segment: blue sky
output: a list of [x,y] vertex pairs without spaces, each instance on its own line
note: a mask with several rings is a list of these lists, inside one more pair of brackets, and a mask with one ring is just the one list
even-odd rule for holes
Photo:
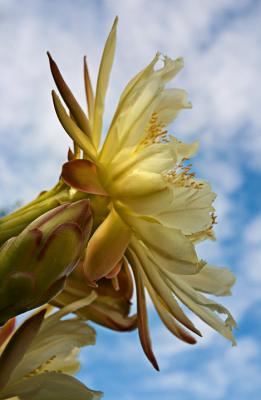
[[260,187],[261,169],[261,97],[260,84],[261,56],[260,48],[261,38],[260,22],[261,12],[261,1],[241,0],[160,0],[105,0],[101,1],[75,0],[0,0],[0,34],[1,40],[0,63],[0,208],[11,205],[18,201],[25,202],[56,182],[69,142],[56,119],[50,96],[53,85],[47,64],[46,50],[50,50],[79,98],[83,100],[82,81],[82,55],[87,54],[94,79],[104,42],[115,15],[119,15],[118,44],[106,110],[106,122],[108,123],[122,88],[129,78],[150,61],[157,50],[172,57],[184,56],[186,66],[173,83],[177,87],[186,88],[194,108],[182,113],[170,130],[182,141],[200,140],[200,152],[193,162],[197,175],[211,182],[218,197],[215,203],[218,216],[216,231],[217,241],[201,244],[198,249],[200,255],[214,265],[229,266],[238,277],[232,297],[224,300],[236,317],[240,329],[235,333],[239,345],[235,348],[198,320],[197,324],[204,334],[204,338],[193,348],[180,343],[165,330],[151,309],[151,328],[155,352],[161,367],[160,374],[153,370],[142,353],[136,332],[129,334],[119,334],[97,327],[97,346],[84,350],[81,356],[83,366],[79,375],[87,385],[105,392],[105,399],[133,400],[138,399],[190,400],[259,399],[261,387],[260,307],[261,299],[261,191]]

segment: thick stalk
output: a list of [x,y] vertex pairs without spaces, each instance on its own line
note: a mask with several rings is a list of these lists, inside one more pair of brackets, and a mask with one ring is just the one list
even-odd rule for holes
[[62,182],[57,183],[51,190],[44,192],[37,197],[31,202],[6,216],[0,219],[0,246],[7,240],[12,237],[17,235],[31,222],[46,212],[64,203],[69,202],[73,202],[79,200],[83,198],[89,198],[88,194],[75,191],[66,185]]

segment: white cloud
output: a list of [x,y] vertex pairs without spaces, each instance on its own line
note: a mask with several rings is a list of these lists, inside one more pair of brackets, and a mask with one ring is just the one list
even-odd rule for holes
[[252,220],[246,228],[245,232],[244,233],[244,237],[247,244],[254,245],[260,245],[261,231],[261,214],[259,214]]
[[[240,261],[241,274],[247,278],[251,284],[259,289],[261,280],[261,249],[260,245],[261,229],[261,215],[259,214],[253,218],[245,228],[242,255]],[[261,298],[261,294],[259,294],[259,299]]]
[[202,363],[197,362],[195,356],[194,367],[188,370],[180,369],[176,372],[164,373],[166,374],[153,381],[149,380],[146,387],[152,387],[161,392],[168,391],[177,392],[178,389],[183,393],[191,393],[195,399],[220,399],[229,398],[229,390],[233,389],[237,393],[238,397],[244,399],[247,393],[254,393],[255,390],[260,390],[261,386],[259,376],[259,369],[257,364],[260,354],[260,350],[258,342],[249,337],[243,337],[238,344],[238,348],[223,349],[219,354],[218,351],[209,354],[209,358]]

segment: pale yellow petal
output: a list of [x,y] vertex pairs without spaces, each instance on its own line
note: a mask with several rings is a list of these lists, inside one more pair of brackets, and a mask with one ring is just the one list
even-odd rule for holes
[[[164,206],[168,206],[172,203],[173,199],[173,194],[172,190],[168,187],[164,189],[147,195],[141,196],[138,195],[136,196],[122,198],[122,202],[118,201],[114,204],[118,209],[125,208],[129,208],[131,211],[140,215],[146,215],[150,216],[160,212]],[[124,206],[123,204],[124,201]]]
[[100,161],[110,160],[116,155],[120,148],[124,146],[132,146],[138,143],[146,134],[145,128],[149,121],[152,114],[160,100],[160,96],[165,84],[177,74],[183,65],[182,59],[172,60],[166,57],[164,59],[164,64],[162,68],[154,71],[154,66],[158,59],[157,55],[144,74],[139,75],[130,85],[124,94],[120,102],[110,128],[100,156]]
[[130,99],[129,95],[130,95],[131,92],[132,94],[134,89],[141,88],[145,81],[153,74],[154,70],[154,68],[160,57],[160,53],[158,51],[152,60],[146,67],[133,77],[130,81],[126,86],[120,97],[120,99],[119,104],[117,108],[116,115],[118,115],[120,111],[122,111],[123,104],[125,107],[126,105],[126,101]]
[[144,286],[140,269],[138,267],[139,262],[135,254],[129,252],[129,256],[132,257],[132,268],[135,280],[136,285],[137,305],[138,329],[139,333],[140,341],[142,345],[144,352],[155,369],[159,371],[159,367],[157,361],[153,352],[151,340],[149,330],[148,317],[145,294]]
[[116,265],[122,258],[130,240],[132,232],[128,225],[124,222],[116,211],[112,209],[108,216],[96,230],[90,239],[88,243],[83,266],[86,277],[89,282],[92,283],[108,275]]
[[187,99],[188,96],[186,91],[181,89],[165,89],[160,96],[160,100],[157,106],[154,111],[157,114],[159,122],[166,126],[170,124],[177,116],[179,112],[183,109],[192,107],[191,103]]
[[213,219],[212,214],[214,210],[212,204],[216,196],[216,194],[211,191],[211,187],[205,183],[200,183],[203,185],[199,188],[190,187],[185,187],[174,185],[173,188],[173,204],[168,208],[165,207],[165,211],[158,213],[156,219],[166,226],[171,228],[180,229],[185,235],[189,235],[207,229],[212,225]]
[[179,162],[185,159],[188,159],[195,155],[195,153],[197,153],[199,146],[199,142],[197,141],[195,141],[191,143],[182,143],[184,142],[178,140],[174,137],[171,134],[169,137],[170,141],[175,148],[177,153],[177,162]]
[[94,108],[93,129],[93,140],[96,148],[98,148],[101,136],[103,123],[103,118],[104,106],[105,98],[108,86],[110,74],[114,58],[116,42],[116,34],[118,19],[116,16],[113,26],[105,44],[105,45],[100,65],[96,89]]
[[92,143],[88,137],[77,125],[72,118],[70,118],[62,104],[62,103],[55,91],[52,91],[52,94],[55,110],[60,121],[63,127],[68,134],[84,152],[86,157],[87,158],[92,161],[96,161],[96,151]]
[[177,160],[177,151],[176,146],[169,145],[168,143],[153,143],[153,144],[139,148],[136,151],[135,147],[125,147],[119,151],[112,162],[109,166],[111,170],[112,179],[116,179],[122,175],[125,175],[137,169],[151,172],[156,173],[160,173],[171,168],[176,164]]
[[146,246],[149,250],[150,254],[149,258],[161,269],[170,271],[171,273],[186,274],[197,273],[202,267],[202,266],[197,257],[195,249],[191,242],[179,231],[175,229],[168,228],[152,221],[145,220],[145,218],[133,218],[128,221],[135,233],[136,237],[143,241]]
[[125,112],[133,103],[135,99],[134,95],[141,91],[146,82],[153,72],[155,64],[156,64],[159,58],[160,54],[158,52],[149,65],[141,71],[128,83],[121,96],[115,113],[110,126],[106,137],[104,143],[103,147],[100,154],[100,159],[103,163],[109,160],[117,153],[114,149],[119,147],[117,146],[121,128],[123,121],[121,116],[125,114]]
[[[234,346],[236,343],[232,333],[232,329],[237,326],[230,312],[223,306],[219,304],[214,301],[207,298],[195,290],[184,281],[184,280],[177,276],[169,276],[168,282],[173,291],[182,302],[192,311],[197,315],[205,322],[218,332],[223,336],[231,341]],[[216,313],[225,314],[227,317],[224,322]]]
[[159,95],[163,87],[162,84],[161,79],[158,77],[152,79],[148,81],[146,86],[143,91],[138,97],[134,104],[121,116],[122,120],[121,127],[118,127],[119,137],[120,142],[121,146],[130,146],[134,145],[140,141],[144,137],[145,133],[145,129],[148,123],[155,108],[159,101]]
[[218,296],[226,296],[231,294],[231,288],[235,282],[235,277],[229,269],[225,268],[220,268],[208,265],[207,265],[202,268],[202,270],[197,274],[183,277],[184,281],[193,288],[198,291],[207,293],[212,294]]
[[215,234],[213,230],[213,228],[212,226],[207,229],[202,231],[197,232],[191,235],[186,236],[191,240],[194,245],[199,243],[207,239],[214,241],[216,240]]
[[110,186],[110,191],[112,195],[116,197],[120,200],[127,198],[137,197],[141,198],[144,196],[148,196],[158,192],[166,189],[167,185],[163,178],[160,174],[146,171],[138,170],[134,170],[127,174],[122,176],[113,182]]
[[124,120],[124,127],[120,131],[121,137],[120,135],[121,144],[129,146],[134,144],[141,140],[146,135],[145,127],[148,123],[150,118],[160,101],[162,92],[165,84],[177,74],[183,65],[183,61],[180,59],[175,60],[165,57],[164,60],[164,64],[162,68],[153,72],[150,78],[135,102],[127,111]]
[[181,327],[174,317],[169,311],[162,303],[162,300],[156,293],[153,289],[148,280],[146,280],[146,288],[147,288],[154,305],[160,318],[169,331],[181,340],[185,341],[187,343],[191,344],[195,344],[196,342],[195,338],[189,334],[186,330]]
[[[48,365],[48,370],[63,370],[65,363],[65,369],[68,373],[68,365],[73,371],[73,367],[77,368],[78,365],[76,349],[83,346],[95,344],[95,331],[83,321],[76,319],[68,319],[61,322],[61,318],[66,314],[75,311],[79,308],[88,305],[94,295],[89,296],[89,297],[73,303],[66,307],[51,315],[43,321],[40,331],[22,360],[16,368],[12,376],[12,383],[21,379],[31,371],[38,369],[38,372],[43,372]],[[68,361],[69,354],[71,356]]]
[[147,253],[146,254],[147,249],[133,237],[130,245],[128,251],[138,259],[138,264],[140,273],[146,277],[155,292],[160,298],[162,303],[177,320],[189,329],[196,333],[200,335],[200,333],[179,306],[173,294],[164,280],[164,277],[157,269],[151,259],[149,259]]
[[20,400],[55,400],[59,399],[66,400],[93,400],[102,398],[102,392],[93,391],[89,389],[79,381],[71,376],[56,372],[48,372],[28,377],[23,380],[18,382],[7,388],[4,392],[0,394],[0,399],[5,399],[11,396],[18,395]]
[[184,62],[183,58],[180,57],[174,60],[169,57],[165,56],[164,55],[163,62],[164,64],[162,68],[161,68],[155,72],[155,75],[160,75],[164,83],[166,83],[174,78],[178,73],[184,66]]

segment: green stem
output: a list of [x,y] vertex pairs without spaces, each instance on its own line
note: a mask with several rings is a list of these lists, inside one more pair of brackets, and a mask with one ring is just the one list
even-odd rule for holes
[[75,191],[60,181],[57,185],[56,185],[50,190],[42,193],[31,202],[8,215],[0,219],[0,246],[7,240],[12,237],[17,235],[31,222],[46,212],[66,202],[73,202],[83,198],[88,198],[89,196],[87,194]]

